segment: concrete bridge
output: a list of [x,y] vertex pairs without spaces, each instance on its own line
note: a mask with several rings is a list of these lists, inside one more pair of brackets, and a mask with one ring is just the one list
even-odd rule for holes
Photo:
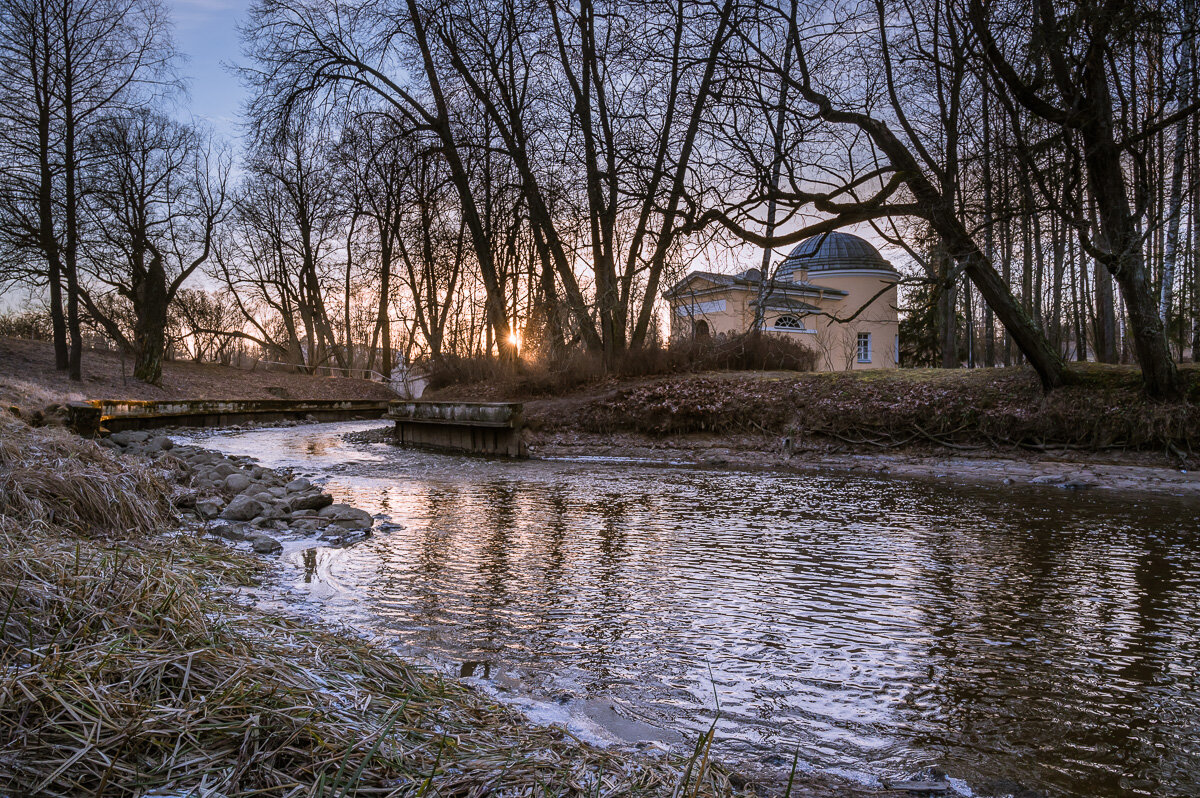
[[392,401],[389,406],[387,417],[396,420],[396,439],[399,444],[421,447],[509,457],[527,457],[527,449],[522,437],[524,426],[523,405],[519,403],[490,403],[411,401]]
[[268,422],[312,417],[321,421],[336,421],[366,418],[381,418],[388,409],[388,402],[375,400],[275,400],[95,400],[68,403],[68,422],[77,433],[89,437],[105,432],[170,426],[209,427],[229,426],[249,422]]

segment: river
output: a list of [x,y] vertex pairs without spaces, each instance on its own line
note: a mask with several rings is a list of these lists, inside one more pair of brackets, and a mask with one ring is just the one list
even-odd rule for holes
[[372,631],[399,651],[511,701],[538,719],[566,722],[582,734],[687,746],[715,722],[718,756],[788,766],[798,750],[801,768],[843,775],[864,783],[941,770],[964,795],[1031,789],[1049,796],[1198,795],[1200,786],[1200,508],[1179,501],[1030,487],[979,488],[860,476],[709,470],[624,461],[497,461],[346,442],[342,433],[378,426],[378,421],[190,436],[198,444],[319,478],[334,495],[397,525],[350,549],[287,547],[282,578],[294,600],[322,618]]

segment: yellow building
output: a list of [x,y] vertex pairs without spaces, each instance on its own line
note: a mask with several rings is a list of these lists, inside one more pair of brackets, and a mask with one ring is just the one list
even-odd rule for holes
[[763,331],[793,338],[817,353],[817,368],[825,370],[892,368],[898,366],[899,352],[897,294],[896,283],[901,277],[868,241],[851,234],[834,232],[812,237],[798,244],[776,268],[773,279],[764,282],[756,268],[732,276],[694,270],[664,294],[670,305],[672,339],[738,335],[751,329],[757,308],[762,307]]

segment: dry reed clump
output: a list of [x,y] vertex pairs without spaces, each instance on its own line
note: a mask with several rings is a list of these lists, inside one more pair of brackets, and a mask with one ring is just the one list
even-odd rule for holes
[[34,429],[18,420],[0,416],[0,515],[26,525],[38,523],[87,535],[117,535],[144,534],[162,528],[171,518],[170,489],[161,472],[128,459],[119,460],[99,446],[58,429]]
[[[151,476],[127,478],[111,454],[81,444],[75,447],[41,429],[25,433],[5,425],[0,467],[7,505],[0,522],[0,791],[7,795],[80,796],[231,796],[574,795],[719,795],[732,791],[704,748],[688,766],[635,758],[583,745],[561,730],[538,728],[466,689],[415,669],[366,643],[303,623],[242,610],[222,596],[228,586],[253,583],[258,560],[188,536],[82,537],[77,531],[146,532],[161,514],[121,505],[112,512],[120,520],[101,528],[94,504],[100,497],[118,498],[131,485],[162,491]],[[48,492],[44,485],[50,467],[62,468],[66,479]],[[79,479],[105,484],[76,489],[70,483]]]

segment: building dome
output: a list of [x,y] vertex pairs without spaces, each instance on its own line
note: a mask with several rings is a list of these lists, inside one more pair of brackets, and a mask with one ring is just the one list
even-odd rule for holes
[[858,236],[841,232],[831,232],[826,234],[819,234],[804,240],[794,247],[778,268],[775,279],[798,281],[795,272],[805,270],[811,273],[833,271],[876,271],[896,272],[892,266],[871,243]]

